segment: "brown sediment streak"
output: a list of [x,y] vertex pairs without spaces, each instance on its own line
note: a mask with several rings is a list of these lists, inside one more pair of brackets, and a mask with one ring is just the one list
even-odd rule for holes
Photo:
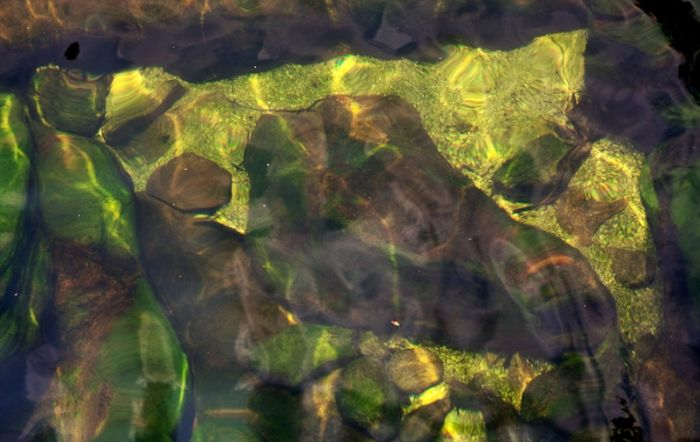
[[238,408],[221,408],[215,409],[206,410],[204,414],[209,417],[222,418],[240,418],[249,419],[254,417],[254,413],[248,409]]
[[554,256],[549,256],[533,263],[527,265],[525,272],[525,276],[529,276],[533,274],[538,272],[544,268],[549,266],[570,265],[576,261],[572,257],[565,255],[552,255]]

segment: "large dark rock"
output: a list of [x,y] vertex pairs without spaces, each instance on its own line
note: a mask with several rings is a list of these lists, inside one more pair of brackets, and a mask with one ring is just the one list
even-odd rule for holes
[[562,228],[569,233],[575,236],[582,245],[587,246],[591,244],[593,237],[602,224],[623,210],[627,205],[626,200],[604,201],[597,201],[587,198],[585,194],[580,190],[576,189],[569,189],[556,204],[556,216],[559,223]]
[[231,197],[231,174],[212,161],[191,153],[186,153],[173,159],[156,170],[150,177],[147,184],[147,192],[152,196],[182,211],[205,210],[215,209],[227,203]]
[[612,260],[612,268],[616,279],[621,283],[630,288],[636,289],[650,285],[654,281],[655,275],[655,264],[652,257],[646,252],[615,248],[609,248],[608,251]]
[[[252,343],[265,339],[285,328],[289,324],[284,314],[271,299],[265,288],[257,278],[241,235],[212,222],[196,220],[191,214],[184,213],[144,194],[137,194],[137,216],[142,258],[154,289],[164,303],[176,330],[190,356],[202,363],[218,367],[229,367],[239,359],[236,351],[246,353],[248,345],[241,345],[249,338]],[[238,340],[242,336],[247,336],[246,340]]]
[[616,312],[613,300],[582,255],[558,239],[539,230],[516,223],[441,156],[423,128],[417,111],[397,98],[364,97],[329,97],[304,113],[281,113],[261,118],[245,151],[244,164],[251,180],[249,235],[269,283],[301,320],[317,320],[350,327],[362,327],[384,335],[397,330],[407,337],[434,339],[465,349],[521,352],[553,358],[568,350],[592,351],[613,328]]

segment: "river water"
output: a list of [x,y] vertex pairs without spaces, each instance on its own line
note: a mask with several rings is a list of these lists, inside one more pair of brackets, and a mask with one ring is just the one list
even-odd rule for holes
[[411,0],[270,0],[144,1],[6,0],[0,12],[0,346],[0,441],[272,441],[699,440],[700,238],[700,155],[697,151],[700,83],[695,57],[700,45],[700,14],[694,2],[571,1]]

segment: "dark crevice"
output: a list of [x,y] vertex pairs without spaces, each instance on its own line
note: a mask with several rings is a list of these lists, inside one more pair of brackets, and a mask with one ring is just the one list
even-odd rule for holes
[[644,12],[653,17],[659,22],[663,31],[667,36],[671,46],[684,56],[685,62],[679,66],[679,77],[684,83],[695,99],[700,102],[700,45],[700,23],[697,19],[692,3],[682,0],[635,0],[635,2]]

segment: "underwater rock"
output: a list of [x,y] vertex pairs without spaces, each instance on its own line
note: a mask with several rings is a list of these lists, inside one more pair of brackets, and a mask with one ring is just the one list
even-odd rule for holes
[[589,438],[593,440],[607,440],[611,432],[611,421],[622,412],[617,399],[625,394],[617,390],[617,385],[606,379],[604,372],[606,368],[602,366],[593,357],[570,354],[556,368],[537,377],[529,383],[523,395],[521,406],[521,416],[528,423],[552,425],[571,438]]
[[211,210],[226,204],[231,199],[231,174],[212,161],[194,154],[187,153],[173,159],[156,170],[148,180],[147,191],[150,195],[182,211]]
[[12,256],[12,265],[3,265],[0,269],[0,337],[0,361],[19,351],[29,349],[38,342],[41,337],[41,319],[51,297],[50,272],[50,255],[45,239],[32,228],[27,225],[27,234],[21,236],[23,241],[15,245],[15,252]]
[[569,233],[575,236],[583,246],[587,246],[591,244],[594,235],[602,224],[626,208],[627,204],[626,200],[618,200],[610,202],[601,201],[597,201],[587,198],[585,194],[579,190],[571,189],[560,198],[556,205],[556,218],[562,228]]
[[[61,440],[87,441],[102,437],[108,440],[125,440],[133,433],[138,438],[153,440],[169,437],[180,417],[187,380],[187,362],[171,328],[142,277],[137,262],[130,257],[107,256],[95,247],[68,241],[54,241],[52,253],[55,309],[59,320],[62,353],[55,378],[42,406],[50,417],[49,421]],[[141,405],[136,411],[138,419],[132,421],[132,400],[138,400]]]
[[386,369],[389,376],[393,383],[404,392],[417,393],[437,383],[442,380],[443,370],[442,363],[438,356],[429,350],[421,348],[413,348],[398,351],[392,355],[387,363]]
[[378,441],[388,441],[398,433],[401,420],[401,408],[398,400],[398,396],[385,372],[381,361],[371,358],[362,358],[354,361],[343,369],[336,395],[336,399],[340,413],[348,422],[361,428]]
[[112,147],[120,147],[125,145],[135,136],[144,130],[155,121],[164,113],[180,98],[185,94],[186,90],[177,80],[148,81],[140,70],[133,70],[120,73],[114,76],[106,100],[106,117],[100,132],[105,142]]
[[485,426],[483,414],[476,410],[463,409],[454,407],[445,418],[444,424],[441,430],[441,440],[458,442],[467,441],[481,441],[488,440],[488,434]]
[[23,116],[21,102],[16,96],[0,93],[0,168],[3,172],[0,176],[0,268],[5,268],[13,251],[12,245],[15,241],[20,219],[25,207],[27,196],[27,187],[29,180],[29,174],[30,136],[26,122]]
[[529,203],[534,206],[553,203],[568,186],[568,183],[590,152],[590,145],[582,140],[579,145],[569,143],[552,134],[546,134],[536,139],[523,147],[521,151],[501,166],[494,175],[494,190],[510,200]]
[[118,165],[104,146],[90,139],[53,130],[36,125],[33,130],[38,143],[37,166],[39,193],[39,202],[44,223],[51,237],[75,241],[88,245],[101,245],[115,253],[136,254],[136,240],[134,228],[133,202],[131,195],[120,174]]
[[507,352],[527,350],[528,355],[556,358],[567,350],[588,351],[594,350],[615,326],[615,303],[583,256],[567,244],[544,232],[515,222],[442,157],[420,124],[420,116],[406,103],[396,98],[330,96],[306,112],[262,117],[245,151],[244,165],[250,177],[250,236],[269,282],[300,319],[313,318],[348,327],[362,327],[379,334],[392,333],[397,326],[404,336],[433,339],[461,348]]
[[33,100],[36,115],[44,124],[58,130],[88,137],[95,135],[102,123],[105,116],[105,104],[111,80],[111,75],[93,77],[83,72],[65,70],[52,66],[38,69],[32,79],[32,89],[30,93]]
[[457,381],[449,382],[451,402],[453,410],[450,414],[458,410],[454,416],[447,416],[443,432],[457,433],[447,440],[463,440],[458,437],[475,437],[488,434],[489,438],[493,437],[497,440],[521,440],[518,413],[513,406],[492,393]]
[[359,354],[356,344],[356,335],[352,330],[329,326],[317,325],[293,325],[280,333],[268,339],[252,349],[250,357],[252,366],[265,378],[290,386],[297,386],[311,374],[353,357]]
[[612,269],[617,280],[629,288],[636,289],[648,286],[654,281],[655,275],[655,264],[652,257],[646,252],[616,248],[609,248],[608,252],[612,260]]
[[451,406],[449,398],[442,398],[421,407],[404,416],[399,435],[398,440],[402,442],[425,442],[435,440],[439,435],[443,426],[445,417],[450,410]]
[[247,339],[256,344],[285,329],[290,323],[284,311],[272,300],[257,275],[242,236],[236,232],[210,221],[197,219],[143,193],[136,196],[139,237],[143,261],[155,291],[168,307],[169,316],[189,355],[199,362],[218,367],[228,367],[240,358],[239,352],[247,352]]

